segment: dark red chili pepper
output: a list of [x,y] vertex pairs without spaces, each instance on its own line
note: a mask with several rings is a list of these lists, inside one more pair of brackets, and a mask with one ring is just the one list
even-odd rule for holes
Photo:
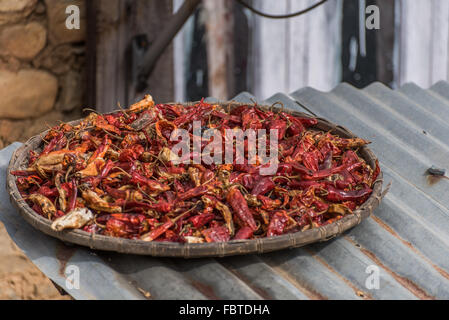
[[37,172],[35,171],[28,171],[22,170],[18,170],[16,171],[11,171],[11,174],[15,176],[24,177],[35,175],[37,175]]
[[120,125],[120,123],[118,119],[118,115],[106,114],[108,115],[104,115],[104,117],[108,123],[114,126],[119,127]]
[[99,226],[96,224],[90,224],[92,225],[87,225],[82,228],[83,231],[90,233],[96,234],[100,233],[103,229]]
[[335,186],[339,189],[343,189],[351,187],[351,186],[356,184],[355,179],[354,179],[352,174],[346,169],[345,169],[340,172],[339,171],[339,176],[343,179],[337,179],[335,182]]
[[260,195],[256,197],[258,198],[257,199],[262,202],[262,207],[260,208],[267,210],[274,210],[280,206],[282,205],[281,200],[277,199],[274,200],[268,197],[267,197]]
[[261,120],[257,114],[254,109],[249,109],[251,110],[248,110],[242,114],[242,125],[243,129],[252,129],[256,130],[262,128],[262,124],[260,120]]
[[285,144],[281,143],[279,146],[279,151],[282,158],[285,158],[292,155],[295,149],[295,145],[293,144]]
[[256,105],[253,109],[262,120],[266,120],[266,119],[270,118],[270,119],[275,117],[275,113],[271,111],[262,110],[258,107]]
[[241,121],[240,117],[233,115],[229,115],[225,113],[214,110],[214,111],[211,112],[211,115],[217,117],[221,119],[226,120],[231,122],[240,123]]
[[287,125],[286,121],[282,120],[270,120],[272,121],[267,121],[265,124],[265,128],[268,130],[278,130],[278,140],[282,140],[284,137],[286,133],[287,129]]
[[303,179],[308,180],[318,180],[326,178],[332,175],[340,172],[345,169],[347,168],[345,167],[347,166],[344,165],[340,166],[334,167],[330,169],[326,169],[315,172],[313,174],[309,175],[306,174],[302,176]]
[[291,163],[292,168],[294,172],[297,172],[303,175],[314,175],[314,173],[311,169],[307,168],[304,166],[297,163]]
[[205,238],[207,242],[226,242],[230,240],[230,235],[228,230],[229,229],[224,226],[220,226],[218,227],[214,227],[207,229],[206,229],[201,232]]
[[290,122],[289,129],[288,127],[288,132],[292,135],[299,135],[306,130],[305,129],[305,128],[301,121],[300,122],[297,118],[283,112],[280,113],[281,117],[282,117]]
[[121,213],[117,214],[110,214],[111,218],[114,218],[121,221],[129,223],[135,225],[140,225],[143,221],[147,220],[146,219],[145,215],[139,214],[125,214]]
[[244,186],[246,189],[251,190],[254,186],[256,182],[256,180],[260,177],[256,174],[252,174],[244,173],[232,172],[229,181],[231,184],[238,183]]
[[[158,109],[167,117],[170,117],[174,118],[179,117],[182,115],[175,106],[170,105],[166,104],[159,104],[155,107]],[[179,106],[178,107],[179,109]]]
[[170,190],[170,187],[159,182],[158,181],[149,179],[145,177],[138,173],[138,172],[134,171],[133,173],[132,171],[132,178],[129,183],[135,184],[139,184],[148,186],[151,191],[155,191],[159,192],[166,191]]
[[75,179],[72,179],[71,183],[70,184],[70,190],[68,202],[68,212],[72,211],[76,206],[77,193],[78,191]]
[[239,106],[231,110],[230,109],[230,114],[232,115],[236,115],[242,117],[240,116],[250,108],[246,105],[242,105],[240,106]]
[[127,199],[127,194],[126,190],[121,190],[112,188],[108,186],[105,186],[105,188],[106,192],[114,198],[119,199]]
[[183,193],[178,195],[178,199],[183,201],[189,199],[198,197],[206,194],[209,190],[208,186],[204,185],[202,186],[196,187],[189,190]]
[[255,221],[248,207],[248,205],[245,199],[241,193],[237,188],[232,188],[228,193],[226,200],[231,206],[234,212],[243,223],[248,226],[253,230],[257,230],[257,226]]
[[[249,164],[245,163],[243,164],[239,164],[235,163],[234,165],[234,169],[238,171],[244,172],[252,174],[257,174],[258,172],[258,170],[256,166]],[[245,162],[247,162],[246,160]]]
[[246,226],[245,226],[241,228],[237,231],[237,232],[233,239],[234,240],[242,240],[251,238],[253,235],[253,231],[250,227]]
[[106,223],[106,227],[105,234],[117,237],[127,237],[131,234],[135,233],[138,229],[137,227],[132,225],[131,223],[125,222],[121,220],[113,218],[110,218]]
[[321,213],[327,211],[329,207],[329,205],[328,204],[321,201],[315,200],[315,201],[311,203],[316,207],[317,211],[317,213]]
[[167,173],[172,174],[176,174],[181,175],[185,173],[187,171],[182,167],[171,166],[165,169]]
[[356,163],[360,161],[356,153],[352,150],[347,150],[342,156],[342,164],[349,165]]
[[115,163],[114,167],[116,167],[122,169],[131,174],[133,172],[136,170],[136,162],[132,161],[134,162],[121,162]]
[[268,229],[267,233],[267,237],[270,237],[283,234],[284,232],[285,227],[286,227],[289,220],[289,218],[285,211],[277,211],[279,212],[275,212],[271,219]]
[[347,207],[352,211],[354,211],[355,210],[357,206],[356,202],[352,201],[346,201],[341,203],[343,204],[343,205]]
[[300,180],[302,181],[295,180],[293,180],[288,183],[289,188],[298,189],[304,190],[310,188],[308,187],[320,188],[324,188],[326,184],[324,182],[310,181]]
[[332,168],[332,164],[333,152],[334,151],[330,150],[323,156],[323,163],[319,166],[319,170],[323,170],[330,169]]
[[135,145],[132,147],[127,149],[123,149],[120,154],[119,156],[119,160],[123,162],[129,162],[137,160],[142,154],[144,151],[144,149],[142,145]]
[[29,188],[32,186],[38,186],[43,183],[43,181],[39,176],[35,175],[31,175],[27,176],[19,176],[17,179],[17,184],[19,188],[19,190],[24,190]]
[[40,206],[36,204],[33,204],[32,207],[32,209],[40,215],[44,217],[46,217],[46,216],[43,212]]
[[142,240],[147,241],[152,241],[156,239],[166,232],[167,230],[171,228],[174,224],[172,220],[169,220],[162,225],[154,229],[148,233],[142,236]]
[[203,184],[207,182],[210,182],[215,176],[214,172],[212,170],[206,169],[206,170],[203,174],[201,178],[201,183]]
[[189,220],[193,225],[195,228],[199,228],[205,225],[214,219],[215,215],[212,213],[202,213],[204,214],[197,215],[190,218],[189,219]]
[[318,123],[317,119],[313,118],[303,118],[297,117],[299,118],[295,118],[300,122],[306,127],[310,127],[314,126]]
[[270,177],[263,177],[259,179],[259,180],[255,185],[251,192],[251,194],[256,196],[260,195],[264,195],[274,189],[275,185]]
[[147,210],[149,209],[153,209],[153,205],[150,204],[146,202],[134,201],[128,201],[122,198],[120,198],[116,200],[115,205],[119,205],[124,207],[126,210],[129,209],[133,209],[135,210],[139,208]]
[[45,196],[49,198],[53,198],[59,196],[59,193],[57,189],[55,188],[51,188],[47,186],[41,186],[38,191],[38,193]]
[[176,194],[181,194],[185,192],[185,190],[183,184],[177,180],[174,180],[174,189],[176,192]]
[[108,160],[102,169],[100,176],[101,178],[105,178],[109,173],[111,170],[115,165],[113,161],[109,160]]
[[89,159],[89,163],[93,161],[99,157],[103,157],[103,156],[109,148],[110,143],[111,145],[111,140],[109,139],[107,135],[105,135],[102,142],[91,156]]
[[38,156],[38,154],[32,150],[29,151],[29,156],[28,165],[30,166],[37,160]]
[[352,190],[348,191],[340,190],[332,186],[328,186],[326,190],[326,194],[325,196],[328,201],[334,202],[353,201],[357,201],[371,194],[372,190],[371,188],[366,187],[362,189],[358,190]]
[[278,167],[277,175],[284,175],[288,176],[292,175],[293,171],[293,164],[289,163],[280,163],[279,162]]
[[53,151],[58,143],[64,138],[64,132],[60,132],[57,136],[52,139],[44,148],[40,156],[46,155]]
[[354,163],[348,166],[346,166],[346,170],[349,172],[353,171],[361,167],[364,164],[361,162],[356,162],[358,163]]
[[167,202],[162,200],[157,202],[156,203],[151,205],[151,209],[155,210],[159,212],[166,213],[170,212],[174,209],[175,203],[173,202]]
[[306,152],[303,156],[303,162],[305,167],[315,172],[319,170],[319,160],[316,153],[314,152]]

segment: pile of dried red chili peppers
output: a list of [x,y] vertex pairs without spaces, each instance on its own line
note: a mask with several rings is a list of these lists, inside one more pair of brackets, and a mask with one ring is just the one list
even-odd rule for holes
[[[77,125],[62,124],[52,128],[44,138],[45,143],[42,152],[30,151],[28,169],[12,172],[17,178],[17,186],[23,197],[36,212],[53,221],[52,228],[56,230],[77,229],[104,235],[149,241],[167,241],[197,243],[268,237],[306,230],[331,223],[350,213],[366,200],[372,192],[371,188],[380,170],[378,164],[374,171],[357,154],[357,149],[369,142],[361,139],[347,139],[313,129],[317,122],[314,118],[299,118],[283,112],[273,112],[254,106],[242,106],[231,110],[201,101],[194,106],[155,104],[150,96],[127,109],[107,115],[92,113]],[[192,121],[201,121],[203,128],[231,129],[235,128],[254,129],[278,129],[279,151],[277,172],[270,176],[260,176],[257,164],[173,164],[166,151],[171,145],[170,132],[179,127],[192,132]]]

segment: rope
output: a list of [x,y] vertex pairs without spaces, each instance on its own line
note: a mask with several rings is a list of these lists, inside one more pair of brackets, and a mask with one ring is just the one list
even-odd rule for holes
[[254,13],[263,17],[273,19],[283,19],[295,17],[306,13],[327,2],[327,0],[323,0],[313,5],[312,6],[297,12],[289,14],[283,15],[273,15],[262,12],[247,4],[245,1],[241,0],[235,0],[239,3]]

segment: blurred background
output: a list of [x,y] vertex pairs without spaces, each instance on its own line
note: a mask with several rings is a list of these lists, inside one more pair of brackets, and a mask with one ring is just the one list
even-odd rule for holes
[[[0,120],[0,149],[15,141],[23,141],[60,121],[67,121],[82,117],[84,108],[92,108],[102,112],[117,109],[117,104],[127,106],[149,93],[159,102],[197,100],[210,95],[220,99],[229,99],[243,91],[252,92],[260,101],[278,92],[291,93],[307,85],[327,92],[341,82],[347,82],[360,89],[378,80],[393,89],[412,81],[425,89],[440,80],[449,80],[449,0],[328,0],[305,14],[286,19],[270,19],[257,14],[247,7],[272,15],[285,15],[299,11],[324,1],[314,0],[35,0],[0,0]],[[59,294],[49,281],[17,250],[0,226],[0,299],[61,298]],[[184,11],[184,18],[177,14]]]
[[[305,86],[310,86],[322,90],[330,90],[343,80],[357,87],[363,87],[374,81],[380,81],[393,88],[412,81],[425,88],[440,80],[448,78],[449,0],[330,0],[306,14],[288,19],[270,19],[257,15],[234,0],[204,0],[193,13],[170,46],[163,54],[150,77],[148,89],[159,101],[175,101],[196,100],[208,95],[227,100],[242,91],[249,91],[259,99],[264,99],[277,92],[289,93]],[[95,103],[100,110],[106,110],[117,101],[128,103],[137,98],[133,91],[132,79],[126,83],[123,76],[128,68],[124,63],[123,55],[135,35],[142,35],[151,46],[170,19],[172,13],[180,8],[185,0],[161,1],[144,0],[140,1],[112,0],[103,7],[100,0],[96,9],[97,25],[97,56],[97,82],[96,97],[90,99],[91,104]],[[280,15],[299,11],[316,4],[319,0],[245,0],[247,4],[265,13]],[[374,5],[379,11],[378,29],[367,29],[365,25],[371,14],[366,11]],[[111,76],[118,77],[116,81],[116,95],[111,94],[110,88],[104,86]],[[117,8],[110,12],[113,3]]]

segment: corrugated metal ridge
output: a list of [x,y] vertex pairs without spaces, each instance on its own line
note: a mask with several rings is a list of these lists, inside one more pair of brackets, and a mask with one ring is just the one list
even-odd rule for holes
[[[298,107],[296,106],[295,106],[289,98],[288,96],[280,94],[278,94],[273,97],[269,99],[268,98],[268,103],[274,103],[275,101],[279,101],[283,102],[286,107],[295,109]],[[239,100],[243,98],[243,99],[248,102],[250,101],[251,97],[246,94],[244,98],[242,95],[236,98]],[[363,288],[364,285],[363,281],[359,281],[359,284],[358,282],[359,287]],[[370,263],[373,264],[373,262]]]
[[[430,187],[422,172],[431,164],[444,165],[445,155],[449,155],[449,148],[437,134],[448,134],[448,128],[437,118],[435,126],[422,128],[423,123],[412,114],[402,117],[401,113],[408,104],[413,104],[412,111],[432,119],[432,114],[423,106],[417,106],[414,99],[401,92],[402,97],[398,97],[396,92],[374,85],[359,91],[343,83],[328,94],[306,88],[290,95],[278,94],[269,99],[267,103],[282,101],[286,108],[305,111],[301,104],[317,115],[347,127],[360,136],[373,141],[372,149],[379,157],[384,170],[386,183],[393,182],[392,188],[373,218],[369,219],[345,235],[329,242],[316,244],[303,248],[282,251],[264,255],[188,261],[179,259],[161,259],[115,256],[113,261],[119,261],[125,269],[137,260],[143,260],[143,265],[149,265],[148,259],[157,260],[162,270],[155,269],[130,276],[141,286],[144,275],[160,278],[160,282],[147,287],[150,292],[161,292],[161,283],[167,280],[164,271],[169,268],[207,298],[229,298],[246,299],[251,298],[298,299],[428,299],[449,297],[449,281],[447,274],[449,263],[447,259],[449,236],[445,231],[449,225],[449,201],[441,197],[449,186],[445,180],[438,182],[445,189],[441,190]],[[368,265],[380,266],[380,290],[369,290],[365,284],[368,275],[365,271]],[[247,93],[242,93],[233,100],[251,103],[254,97]],[[166,295],[155,294],[155,298],[173,297],[174,291]],[[393,109],[399,98],[403,109]],[[445,101],[439,94],[434,100],[440,102]],[[444,155],[432,155],[438,150],[443,150]],[[381,101],[379,93],[389,96]],[[398,121],[403,123],[399,126],[391,127]],[[385,116],[391,120],[384,121]]]
[[[446,154],[449,127],[435,115],[436,110],[441,110],[441,114],[446,114],[449,109],[448,86],[447,82],[440,82],[428,90],[423,90],[412,84],[407,84],[395,92],[378,83],[373,84],[360,91],[346,84],[342,84],[329,93],[324,93],[308,88],[297,91],[291,95],[301,104],[312,110],[320,116],[350,128],[355,134],[373,141],[371,148],[380,158],[386,181],[392,181],[392,188],[373,218],[349,232],[362,246],[369,249],[364,253],[376,260],[383,256],[378,262],[409,280],[404,285],[412,283],[410,290],[421,298],[448,298],[447,286],[449,265],[448,252],[448,229],[449,217],[447,193],[447,183],[444,179],[431,186],[424,173],[428,166],[435,164],[448,168],[449,160]],[[396,140],[400,140],[402,144],[410,147],[403,150],[392,152],[386,146]],[[381,249],[374,245],[374,237],[377,233],[380,241],[386,245]],[[444,143],[444,148],[439,148],[440,143]],[[424,273],[430,270],[432,275]],[[360,115],[361,110],[366,114]],[[367,223],[370,227],[364,228]],[[439,287],[432,288],[433,284]],[[420,96],[425,92],[425,97]],[[419,156],[415,154],[418,150]]]

